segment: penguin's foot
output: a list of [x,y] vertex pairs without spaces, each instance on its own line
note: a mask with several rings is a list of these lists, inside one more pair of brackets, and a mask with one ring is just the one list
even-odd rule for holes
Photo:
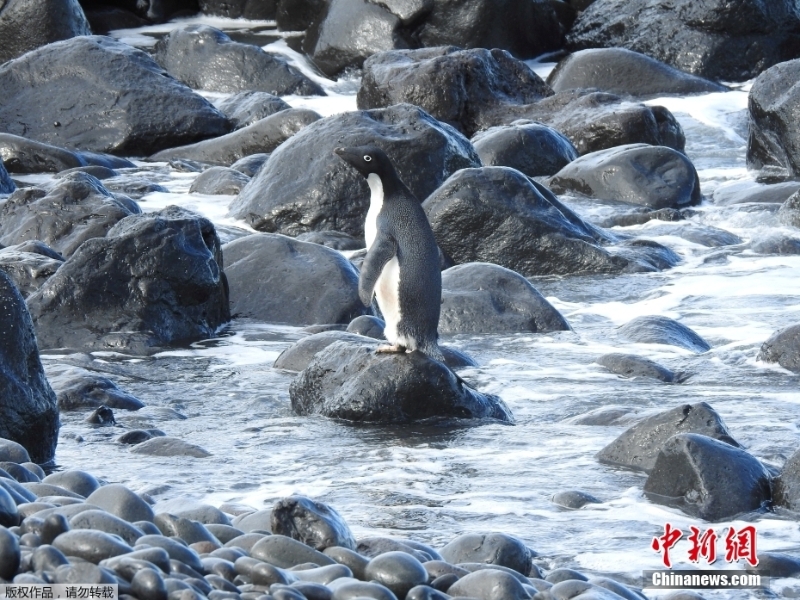
[[398,344],[394,345],[386,345],[380,346],[376,349],[376,353],[382,354],[387,353],[406,353],[406,347]]

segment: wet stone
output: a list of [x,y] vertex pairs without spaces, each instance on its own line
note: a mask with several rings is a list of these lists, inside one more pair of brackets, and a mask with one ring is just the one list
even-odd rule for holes
[[486,535],[474,534],[465,534],[456,538],[444,547],[440,552],[443,559],[454,564],[476,562],[499,565],[512,569],[526,576],[530,573],[531,565],[531,560],[534,555],[530,549],[518,538],[502,533],[491,533]]
[[328,505],[302,496],[291,496],[278,501],[273,508],[271,518],[271,531],[275,534],[291,537],[321,551],[330,546],[336,546],[355,549],[355,540],[347,524],[337,511]]
[[156,571],[149,569],[143,569],[136,573],[131,581],[131,590],[134,596],[142,600],[167,600],[167,592],[165,584],[162,578]]
[[53,542],[53,546],[61,551],[66,555],[78,557],[95,564],[105,559],[130,552],[132,548],[121,540],[101,531],[91,530],[72,530],[59,535]]
[[264,538],[255,544],[250,551],[251,556],[281,568],[289,568],[303,563],[310,562],[319,565],[330,565],[335,564],[334,560],[296,540],[282,535],[272,535]]
[[490,569],[485,569],[468,574],[459,580],[446,591],[451,596],[462,596],[484,600],[528,600],[530,596],[521,583],[513,576],[500,570]]
[[99,510],[88,510],[80,513],[72,517],[69,522],[71,529],[86,529],[97,530],[121,537],[126,542],[130,545],[133,546],[139,538],[145,535],[141,530],[129,523],[107,512]]
[[427,573],[421,562],[408,553],[395,551],[382,554],[372,559],[366,567],[365,574],[367,580],[381,583],[390,589],[400,598],[404,598],[411,588],[427,583],[428,579]]
[[17,536],[12,533],[4,526],[0,528],[0,578],[10,580],[17,572],[21,558],[20,548]]
[[87,503],[94,504],[126,521],[131,522],[142,520],[153,521],[154,515],[149,505],[136,494],[121,484],[110,484],[100,488],[85,499]]
[[552,498],[552,502],[557,505],[565,508],[574,509],[578,509],[588,504],[596,504],[602,502],[594,496],[585,492],[574,490],[568,490],[570,491],[557,492]]
[[174,560],[179,562],[198,572],[203,570],[202,563],[197,553],[179,542],[162,535],[155,535],[149,534],[140,538],[137,543],[139,545],[148,545],[164,549],[168,554],[171,561]]

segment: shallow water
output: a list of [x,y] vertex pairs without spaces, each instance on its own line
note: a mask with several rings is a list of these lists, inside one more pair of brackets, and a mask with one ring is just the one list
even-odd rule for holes
[[[64,414],[57,456],[59,465],[85,469],[106,480],[125,483],[163,503],[183,498],[215,503],[240,502],[261,509],[294,492],[333,504],[356,534],[407,537],[439,547],[461,533],[499,531],[519,536],[540,554],[537,563],[547,568],[566,566],[638,583],[643,569],[658,569],[662,563],[649,544],[668,522],[686,531],[690,525],[709,526],[672,509],[652,504],[641,494],[645,476],[600,465],[593,456],[640,416],[689,402],[707,401],[722,415],[735,438],[766,463],[778,468],[799,445],[797,375],[755,360],[761,343],[777,329],[800,321],[800,256],[762,256],[749,251],[748,242],[774,232],[793,233],[780,225],[769,205],[716,206],[709,200],[716,189],[755,181],[745,164],[747,86],[730,92],[650,101],[667,106],[681,122],[687,137],[686,153],[697,167],[706,199],[691,219],[672,226],[710,225],[740,236],[742,245],[708,248],[656,230],[662,221],[617,230],[652,238],[678,251],[684,262],[663,273],[533,280],[534,285],[566,316],[575,331],[544,335],[458,336],[443,340],[475,357],[481,366],[460,372],[474,387],[501,396],[514,413],[516,424],[447,428],[425,425],[394,428],[354,426],[292,414],[287,389],[294,375],[270,368],[279,353],[304,334],[298,328],[236,320],[217,338],[146,358],[104,353],[43,356],[49,373],[74,365],[105,373],[149,406],[136,413],[116,410],[118,427],[93,429],[83,422],[84,414]],[[165,164],[141,164],[145,174],[171,190],[146,196],[139,203],[146,212],[176,203],[202,213],[220,226],[249,228],[226,216],[231,197],[187,194],[196,174],[171,171]],[[661,315],[681,320],[712,344],[713,350],[699,356],[670,346],[630,343],[617,337],[617,327],[640,315]],[[154,427],[209,450],[211,458],[158,458],[136,455],[112,441],[128,427]],[[592,361],[610,351],[636,353],[692,375],[685,383],[673,385],[615,376]],[[799,552],[799,523],[766,513],[746,516],[759,527],[758,550]],[[324,115],[355,109],[356,79],[331,82],[320,78],[331,95],[325,98],[286,98],[292,106],[313,108]],[[576,425],[569,419],[604,406],[630,410],[630,415],[614,426]],[[576,511],[561,509],[549,501],[554,493],[576,489],[591,493],[603,501]],[[772,592],[702,592],[708,598],[779,597],[786,586],[800,590],[798,580],[773,581]],[[114,33],[119,38],[146,48],[167,27]],[[206,23],[244,33],[253,23],[203,18]],[[266,40],[270,49],[302,61],[283,41]],[[673,563],[687,564],[685,538],[673,551]],[[574,209],[587,215],[603,209],[578,203]],[[742,520],[715,524],[715,528],[744,525]],[[48,176],[28,176],[26,182],[44,181]],[[272,25],[267,22],[254,25],[262,32]],[[536,65],[544,75],[549,65]]]

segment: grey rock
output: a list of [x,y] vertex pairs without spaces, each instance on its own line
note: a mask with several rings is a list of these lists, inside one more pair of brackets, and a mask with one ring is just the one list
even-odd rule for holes
[[757,567],[753,567],[747,563],[746,570],[750,572],[763,573],[768,573],[770,578],[782,578],[797,577],[800,572],[800,558],[788,554],[776,552],[758,552],[758,563]]
[[77,514],[69,520],[71,530],[84,529],[96,530],[120,537],[131,546],[135,545],[137,540],[145,534],[141,530],[129,523],[105,511],[99,510],[88,510]]
[[688,514],[711,521],[731,518],[741,513],[763,508],[771,501],[770,475],[758,460],[744,450],[702,435],[691,433],[682,433],[671,437],[661,447],[652,470],[644,486],[644,492],[652,502],[676,506]]
[[534,555],[528,547],[519,539],[511,535],[500,533],[491,533],[489,534],[464,534],[458,537],[442,548],[440,552],[443,559],[453,564],[464,563],[483,563],[510,568],[525,576],[531,572],[531,560]]
[[253,177],[269,158],[270,154],[264,153],[251,154],[253,155],[246,156],[232,164],[230,168],[237,170],[251,178]]
[[19,250],[24,244],[17,244],[0,249],[0,267],[10,278],[23,296],[27,297],[37,290],[61,265],[64,261],[63,257],[55,258],[38,253]]
[[556,568],[549,572],[545,577],[545,581],[555,584],[565,581],[571,580],[582,581],[588,581],[587,577],[581,573],[573,569],[565,568]]
[[397,551],[384,553],[370,560],[364,572],[367,580],[379,583],[387,587],[399,598],[404,598],[413,587],[427,583],[428,575],[421,562],[407,553]]
[[[146,53],[109,38],[98,36],[81,36],[46,45],[0,67],[0,86],[4,91],[6,100],[0,108],[0,131],[10,133],[61,147],[128,155],[148,155],[164,148],[176,146],[227,133],[231,127],[229,121],[206,100],[166,74]],[[78,78],[72,76],[78,68],[85,76]]]
[[53,546],[68,556],[75,556],[95,564],[105,559],[133,551],[131,547],[120,539],[100,531],[85,529],[76,529],[60,534],[53,542]]
[[601,503],[601,501],[591,494],[577,490],[570,490],[556,493],[552,498],[552,502],[557,505],[565,508],[574,509],[578,509],[588,504],[594,504]]
[[384,332],[385,322],[381,319],[371,315],[362,315],[352,320],[348,325],[346,332],[379,340],[385,340]]
[[331,546],[324,549],[322,553],[331,558],[337,563],[345,566],[349,568],[356,579],[365,580],[366,567],[369,561],[365,556],[351,549],[338,546]]
[[794,511],[800,512],[800,449],[791,455],[786,461],[781,470],[780,474],[773,480],[773,492],[775,505],[782,506]]
[[106,570],[93,564],[79,563],[80,564],[63,565],[58,567],[55,571],[52,576],[53,583],[66,584],[82,584],[86,585],[109,584],[114,584],[118,582],[114,575]]
[[0,526],[4,527],[16,527],[20,522],[20,517],[15,500],[4,488],[0,488]]
[[[219,239],[210,221],[178,207],[168,207],[162,211],[129,217],[120,222],[103,238],[95,238],[84,243],[27,302],[36,325],[39,342],[45,347],[110,348],[146,352],[154,347],[212,336],[218,327],[230,318]],[[96,289],[106,292],[97,296]]]
[[374,600],[398,600],[394,593],[386,587],[378,583],[366,582],[342,578],[329,587],[333,590],[332,600],[349,600],[364,599],[368,598]]
[[192,184],[189,190],[190,193],[197,193],[215,195],[237,195],[250,180],[248,176],[235,169],[217,166],[208,169],[199,175]]
[[300,235],[295,238],[300,241],[304,241],[323,245],[336,250],[356,250],[364,248],[364,242],[345,233],[334,231],[312,231]]
[[168,596],[166,586],[162,577],[155,570],[147,569],[142,569],[135,574],[131,581],[131,591],[134,597],[144,600],[167,600]]
[[[336,342],[318,353],[302,373],[290,385],[290,396],[293,410],[300,415],[318,414],[332,418],[350,421],[394,423],[415,421],[428,418],[462,418],[495,419],[506,422],[513,421],[510,411],[498,397],[482,394],[471,389],[442,363],[430,359],[419,352],[406,354],[378,355],[372,349],[356,344]],[[421,394],[429,399],[424,405],[417,401]]]
[[21,556],[18,538],[4,526],[0,528],[0,577],[10,581],[17,572],[21,560]]
[[509,269],[491,263],[467,263],[452,267],[442,272],[442,305],[439,329],[440,334],[544,332],[571,330],[567,320],[522,276]]
[[6,245],[18,244],[31,240],[39,240],[66,257],[71,256],[82,243],[92,238],[103,238],[113,226],[125,217],[142,212],[136,204],[119,198],[109,191],[94,177],[85,173],[76,173],[57,181],[49,188],[28,188],[17,190],[0,208],[0,243]]
[[307,126],[321,118],[316,112],[306,109],[288,109],[262,119],[226,135],[184,146],[166,149],[150,156],[148,160],[155,161],[168,161],[177,159],[190,160],[217,165],[228,166],[249,155],[271,153],[279,146]]
[[180,29],[175,29],[157,43],[155,49],[155,58],[170,74],[192,88],[221,92],[262,91],[277,95],[297,94],[302,95],[326,95],[321,87],[309,79],[280,56],[266,52],[257,46],[235,42],[219,29],[204,25],[191,25]]
[[599,357],[595,362],[609,370],[613,373],[626,377],[642,377],[654,379],[668,383],[678,382],[682,379],[669,369],[653,361],[636,355],[617,353],[609,353]]
[[279,97],[266,92],[249,90],[237,93],[216,103],[217,108],[232,121],[237,129],[250,125],[264,118],[292,107]]
[[800,189],[800,182],[793,181],[765,184],[749,181],[745,181],[719,187],[714,192],[712,196],[715,204],[726,206],[749,203],[768,204],[776,203],[781,204]]
[[0,24],[0,39],[4,40],[0,53],[0,64],[8,61],[49,43],[74,37],[91,35],[91,28],[79,3],[74,0],[52,0],[39,4],[23,0],[11,0],[3,3]]
[[12,179],[3,165],[1,160],[0,163],[0,195],[7,195],[12,193],[16,189],[16,185]]
[[264,509],[238,516],[232,521],[232,525],[247,533],[257,530],[271,532],[272,508]]
[[0,459],[18,464],[30,461],[31,460],[27,449],[21,444],[10,439],[0,438]]
[[548,176],[553,175],[578,157],[578,152],[568,138],[553,128],[537,123],[525,123],[494,127],[479,132],[473,136],[471,140],[484,166],[504,166],[516,169],[530,177]]
[[337,511],[327,504],[315,501],[307,497],[294,495],[278,500],[272,509],[271,522],[271,531],[275,534],[286,536],[297,540],[320,551],[332,546],[355,549],[355,541],[347,524]]
[[64,411],[105,406],[114,409],[119,409],[135,411],[145,406],[142,401],[119,388],[114,382],[107,378],[81,369],[71,369],[50,377],[50,381],[57,396],[59,409]]
[[216,523],[207,523],[206,527],[210,533],[220,541],[223,545],[232,540],[244,534],[243,531],[235,527],[228,525]]
[[43,479],[43,483],[47,483],[60,486],[83,497],[87,497],[102,486],[95,477],[87,472],[75,469],[69,469],[71,470],[59,471],[52,473]]
[[312,563],[323,566],[336,564],[334,560],[303,543],[282,535],[271,535],[260,540],[250,549],[250,555],[254,558],[261,560],[277,567],[286,569],[304,563]]
[[128,522],[132,523],[136,521],[153,521],[155,515],[149,505],[136,494],[121,484],[110,484],[101,487],[86,498],[87,504],[94,504]]
[[426,563],[433,558],[440,559],[441,557],[434,550],[427,548],[419,548],[410,544],[408,540],[400,540],[392,538],[373,536],[359,539],[356,550],[359,554],[370,558],[374,558],[380,555],[391,552],[404,552],[412,556],[422,563]]
[[161,535],[149,534],[142,537],[138,540],[138,545],[142,546],[146,545],[163,549],[168,553],[170,559],[182,563],[197,572],[203,572],[203,567],[199,556],[195,551],[183,544],[168,537]]
[[782,224],[797,228],[800,228],[800,191],[796,191],[783,202],[778,212],[778,218]]
[[692,163],[684,154],[665,146],[654,146],[643,144],[630,144],[587,154],[570,163],[549,179],[548,185],[555,194],[577,194],[599,200],[641,205],[657,210],[665,208],[681,208],[699,203],[702,197],[698,175]]
[[754,239],[751,243],[751,250],[757,254],[770,255],[796,255],[800,254],[800,238],[778,234],[768,234],[766,237]]
[[9,173],[35,173],[50,172],[57,173],[65,170],[87,165],[86,161],[81,158],[79,154],[62,148],[28,139],[24,137],[7,133],[0,133],[0,159]]
[[644,316],[635,318],[619,328],[619,335],[625,339],[639,343],[663,344],[677,346],[699,354],[711,349],[710,345],[701,337],[690,328],[670,318],[658,316]]
[[665,442],[676,434],[684,433],[703,434],[735,447],[740,446],[731,436],[718,413],[705,402],[694,404],[685,404],[649,417],[632,426],[597,454],[598,460],[602,463],[650,472],[654,467],[659,451]]
[[234,314],[253,317],[263,321],[296,325],[348,323],[355,317],[368,312],[358,297],[358,273],[349,261],[338,252],[319,245],[300,241],[278,234],[256,234],[237,239],[222,247],[227,260],[226,273],[230,291],[231,309]]
[[159,513],[154,517],[154,522],[164,536],[178,538],[190,545],[199,542],[211,542],[218,545],[219,541],[206,528],[202,523],[187,518],[174,515],[167,513]]
[[557,92],[573,89],[595,89],[616,94],[638,97],[648,97],[670,95],[684,95],[726,91],[730,89],[725,86],[680,70],[644,54],[623,48],[593,48],[575,52],[560,60],[556,67],[548,76],[547,83]]
[[792,325],[781,329],[772,334],[761,346],[758,356],[758,360],[771,363],[777,363],[784,368],[793,372],[800,372],[800,325]]
[[468,574],[460,579],[447,590],[448,595],[475,598],[479,600],[528,600],[530,596],[521,583],[512,575],[496,569],[485,569]]
[[324,118],[307,126],[279,147],[230,206],[230,215],[242,219],[257,230],[282,233],[294,236],[310,231],[336,230],[361,239],[370,196],[366,179],[332,153],[335,147],[374,144],[388,154],[403,181],[420,200],[435,190],[449,175],[462,168],[477,166],[480,161],[469,141],[450,127],[437,121],[417,107],[399,104],[386,109],[346,113]]
[[197,458],[205,458],[211,456],[211,453],[199,446],[174,437],[164,436],[162,437],[154,437],[135,445],[131,449],[131,453],[153,456],[169,457],[180,456],[185,456]]

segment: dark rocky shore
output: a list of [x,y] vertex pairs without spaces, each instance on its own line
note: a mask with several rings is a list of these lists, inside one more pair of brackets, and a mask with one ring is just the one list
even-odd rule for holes
[[[682,263],[680,252],[627,225],[687,222],[706,201],[698,170],[686,153],[687,135],[672,112],[651,99],[722,92],[755,77],[749,95],[747,165],[764,185],[757,193],[713,200],[722,206],[751,202],[770,206],[783,226],[800,228],[800,87],[800,9],[791,1],[678,0],[671,9],[654,0],[493,0],[380,2],[369,0],[150,0],[134,3],[111,0],[9,0],[0,5],[0,422],[0,583],[116,583],[123,597],[144,600],[447,600],[638,600],[649,597],[632,581],[552,565],[515,535],[466,533],[437,549],[408,537],[356,537],[333,507],[299,495],[282,498],[270,509],[193,503],[154,513],[154,498],[69,465],[56,467],[60,419],[80,413],[92,427],[110,427],[119,413],[144,409],[145,403],[98,371],[61,365],[45,373],[40,351],[93,363],[92,353],[145,357],[220,336],[235,318],[308,328],[272,365],[294,378],[285,391],[294,416],[389,427],[515,425],[508,402],[458,373],[478,363],[445,339],[443,363],[421,354],[376,355],[384,324],[378,307],[362,305],[357,289],[370,193],[364,178],[332,154],[334,147],[373,144],[386,152],[421,203],[436,236],[443,277],[441,336],[570,333],[575,326],[536,287],[558,279],[665,273]],[[789,523],[800,511],[800,450],[768,459],[738,442],[716,410],[687,391],[683,404],[639,417],[592,460],[642,475],[637,484],[646,500],[708,523],[775,513]],[[147,52],[107,35],[110,31],[169,21],[199,12],[213,16],[269,20],[272,33],[311,61],[307,70],[247,39],[247,35],[203,25],[177,25]],[[715,345],[682,322],[659,314],[632,317],[614,333],[619,340],[679,348],[688,355],[708,354]],[[174,173],[196,174],[188,193],[231,196],[228,216],[239,225],[222,227],[186,208],[147,209],[147,195],[162,193]],[[202,446],[144,426],[129,428],[114,441],[154,460],[210,456]],[[693,375],[635,354],[608,352],[593,358],[608,374],[681,386]],[[360,78],[356,111],[327,115],[289,105],[289,97],[326,97],[320,76]],[[790,324],[763,341],[757,361],[800,374],[800,324]],[[721,260],[744,240],[725,230],[699,224],[674,234],[684,241],[721,250],[707,260]],[[779,578],[800,577],[800,556],[764,551],[755,570]],[[747,252],[779,256],[800,255],[800,238],[775,236],[753,241]],[[561,490],[551,501],[566,511],[601,502],[582,490]],[[571,418],[585,425],[611,425],[619,415],[601,408]],[[523,61],[545,53],[559,63],[545,81]],[[663,599],[692,600],[700,595],[676,591]],[[42,184],[25,177],[49,174]]]

